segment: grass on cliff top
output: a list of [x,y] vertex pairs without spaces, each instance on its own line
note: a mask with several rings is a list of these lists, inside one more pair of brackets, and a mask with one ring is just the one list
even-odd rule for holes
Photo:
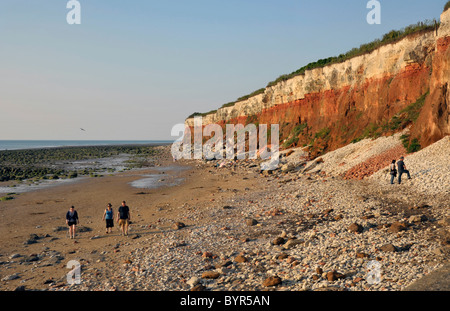
[[445,6],[444,8],[444,12],[448,10],[449,8],[450,10],[450,1],[448,1]]
[[341,63],[352,58],[370,53],[382,46],[395,43],[408,36],[413,34],[435,30],[440,24],[439,22],[435,20],[427,20],[424,22],[420,22],[408,26],[400,30],[393,30],[385,34],[381,39],[377,39],[371,42],[362,45],[336,57],[330,57],[325,59],[321,59],[315,62],[309,64],[289,74],[283,75],[273,81],[268,83],[267,87],[274,86],[280,82],[285,81],[299,75],[303,75],[306,71],[327,66],[332,64]]
[[[264,93],[267,88],[300,75],[304,75],[306,71],[324,67],[330,65],[344,62],[352,58],[370,53],[383,46],[395,43],[405,38],[406,37],[414,34],[436,30],[436,27],[439,27],[440,22],[434,19],[413,24],[399,30],[393,30],[387,33],[382,37],[371,42],[362,45],[358,48],[354,48],[347,52],[334,57],[330,57],[325,59],[319,59],[318,61],[310,63],[291,73],[282,75],[267,84],[266,88],[259,89],[247,95],[240,97],[235,101],[224,104],[221,108],[230,107],[240,101],[242,101],[254,96]],[[192,118],[195,116],[205,116],[217,112],[217,110],[213,110],[205,113],[196,112],[190,115],[188,118]],[[450,7],[450,1],[445,5],[445,11]]]

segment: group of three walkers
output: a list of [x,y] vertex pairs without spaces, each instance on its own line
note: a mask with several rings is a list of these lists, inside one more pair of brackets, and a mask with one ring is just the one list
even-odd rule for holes
[[[122,235],[128,235],[128,228],[130,223],[131,217],[130,210],[125,201],[123,201],[117,212],[116,221],[121,229]],[[66,214],[66,223],[69,227],[69,234],[71,239],[74,239],[75,237],[76,226],[80,224],[78,214],[74,206],[71,206],[69,210]],[[111,203],[108,203],[106,208],[104,212],[102,220],[106,221],[106,233],[109,234],[114,226],[114,214],[113,209]]]

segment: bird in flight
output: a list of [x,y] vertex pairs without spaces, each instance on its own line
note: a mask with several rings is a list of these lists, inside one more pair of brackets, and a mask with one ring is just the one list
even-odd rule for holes
[[85,131],[85,129],[81,128],[80,129],[80,130]]

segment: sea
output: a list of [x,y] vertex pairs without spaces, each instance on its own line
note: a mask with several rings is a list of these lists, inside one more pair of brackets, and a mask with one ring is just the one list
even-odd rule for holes
[[42,148],[65,147],[82,146],[102,146],[111,145],[115,146],[126,145],[155,145],[170,144],[174,141],[164,140],[0,140],[0,151],[5,150],[39,149]]
[[[0,152],[6,150],[22,150],[61,147],[92,146],[110,146],[133,145],[164,145],[173,143],[173,141],[163,140],[0,140]],[[152,167],[156,174],[141,173],[139,169],[134,169],[135,174],[142,178],[132,182],[130,186],[140,189],[152,189],[164,186],[173,186],[181,183],[184,179],[179,176],[180,172],[189,168],[181,166],[168,166],[164,167]],[[20,193],[38,190],[63,184],[73,183],[89,177],[77,177],[79,178],[67,179],[62,178],[54,180],[25,181],[12,185],[4,185],[0,183],[0,194],[11,193]],[[130,158],[126,155],[119,155],[114,157],[90,160],[65,161],[64,165],[68,168],[73,170],[87,168],[114,168],[116,172],[121,172],[126,166],[123,164]],[[98,175],[111,175],[110,171],[98,171]]]

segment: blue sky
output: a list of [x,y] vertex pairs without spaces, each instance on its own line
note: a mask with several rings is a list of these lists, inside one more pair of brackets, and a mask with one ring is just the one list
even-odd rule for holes
[[171,139],[171,128],[192,113],[209,111],[262,87],[282,74],[290,73],[312,61],[340,54],[380,37],[392,29],[398,29],[417,22],[439,17],[447,0],[381,0],[381,25],[370,25],[365,21],[368,13],[367,0],[292,0],[162,1],[81,0],[81,25],[70,25],[66,23],[67,0],[0,0],[0,139],[79,139],[144,140]]

